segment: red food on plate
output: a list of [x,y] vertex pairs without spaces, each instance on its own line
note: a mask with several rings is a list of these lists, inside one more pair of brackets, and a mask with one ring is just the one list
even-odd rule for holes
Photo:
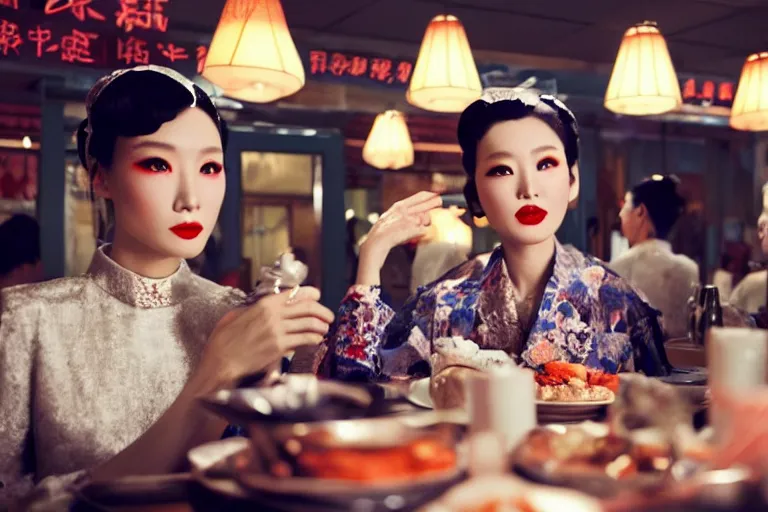
[[607,388],[616,393],[619,391],[619,376],[615,374],[610,374],[598,371],[599,370],[588,370],[587,375],[587,383],[592,386],[602,386]]
[[579,364],[563,362],[551,362],[545,364],[540,372],[535,375],[535,381],[537,385],[537,399],[547,401],[595,401],[613,399],[614,394],[619,390],[619,379],[618,375],[607,374],[598,370],[590,369],[583,365]]
[[320,450],[306,450],[298,456],[297,462],[304,476],[323,479],[362,481],[366,482],[406,480],[429,474],[447,471],[456,467],[457,462],[456,453],[453,448],[446,446],[441,442],[425,439],[399,447],[377,449],[335,448]]

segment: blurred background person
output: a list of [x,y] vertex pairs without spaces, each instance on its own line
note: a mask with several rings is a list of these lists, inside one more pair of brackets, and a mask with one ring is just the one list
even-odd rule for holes
[[426,235],[418,242],[412,268],[410,292],[415,295],[418,287],[434,282],[452,269],[467,261],[472,248],[472,230],[461,218],[467,210],[454,207],[433,210],[430,212],[431,224]]
[[732,292],[749,273],[750,269],[751,249],[749,245],[743,242],[727,242],[721,258],[720,268],[715,270],[712,277],[712,282],[719,290],[721,301],[724,303],[730,303]]
[[0,289],[12,286],[43,281],[43,270],[41,260],[40,237],[40,230],[38,222],[33,217],[22,214],[17,214],[0,224]]
[[[768,292],[768,270],[760,270],[749,274],[734,288],[729,301],[731,305],[749,313],[760,313],[757,320],[760,327],[768,327],[768,316],[765,311]],[[763,210],[758,220],[758,237],[760,241],[760,246],[763,256],[768,255],[768,182],[763,187]]]
[[610,267],[644,293],[652,306],[662,312],[668,336],[672,338],[687,336],[687,302],[699,281],[699,269],[697,264],[686,256],[674,253],[667,238],[684,209],[685,202],[677,191],[678,181],[674,176],[655,175],[636,186],[626,194],[624,204],[619,214],[622,230],[630,245],[630,249],[611,262]]

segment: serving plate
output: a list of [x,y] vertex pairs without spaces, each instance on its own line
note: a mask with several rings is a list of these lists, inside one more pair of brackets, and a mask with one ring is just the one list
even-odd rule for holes
[[605,416],[607,409],[615,400],[609,400],[586,402],[585,401],[577,402],[536,401],[538,423],[573,423],[601,419]]
[[253,454],[249,440],[242,438],[231,438],[202,445],[190,451],[188,457],[192,470],[192,478],[208,490],[219,495],[269,507],[275,510],[299,510],[306,511],[357,510],[358,505],[365,504],[364,510],[377,511],[412,510],[437,497],[465,477],[459,468],[400,481],[374,482],[358,482],[296,477],[279,477],[250,471],[255,465],[252,460]]
[[[489,510],[485,505],[497,501],[510,501],[518,499],[522,499],[529,508],[535,512],[557,512],[561,511],[576,512],[601,512],[603,509],[598,500],[573,490],[565,489],[558,489],[532,484],[512,475],[487,475],[467,480],[449,491],[442,497],[424,507],[420,512],[463,512],[469,510]],[[516,509],[499,507],[500,510]]]
[[[613,403],[614,399],[599,401],[561,402],[536,400],[538,422],[543,423],[558,423],[577,422],[600,419],[606,414],[607,408]],[[409,402],[421,408],[430,409],[434,407],[429,391],[430,378],[414,380],[409,387],[406,397]]]

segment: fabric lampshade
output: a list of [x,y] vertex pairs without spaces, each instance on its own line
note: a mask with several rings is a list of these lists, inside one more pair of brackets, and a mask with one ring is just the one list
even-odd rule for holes
[[731,111],[730,126],[735,129],[749,131],[768,131],[768,52],[761,52],[749,56],[744,64]]
[[364,161],[373,167],[381,169],[390,169],[395,170],[411,166],[414,162],[414,149],[404,115],[400,112],[395,110],[389,110],[380,114],[375,118],[372,128],[364,145],[362,154]]
[[294,94],[305,85],[305,72],[299,55],[288,28],[280,0],[227,0],[207,54],[203,75],[207,79],[224,90],[227,96],[251,102],[266,103]]
[[620,114],[639,116],[648,115],[657,115],[677,109],[682,105],[682,98],[678,79],[664,38],[654,23],[644,22],[627,30],[620,45],[604,100],[604,105],[608,110]]
[[440,112],[461,112],[473,101],[479,98],[482,92],[480,79],[463,25],[454,15],[438,15],[431,21],[426,30],[407,93],[406,97],[409,103],[425,110]]

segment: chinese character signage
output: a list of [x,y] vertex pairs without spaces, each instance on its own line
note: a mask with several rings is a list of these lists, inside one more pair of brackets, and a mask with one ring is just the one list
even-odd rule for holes
[[173,67],[188,75],[193,75],[204,65],[205,47],[194,44],[183,44],[168,40],[166,34],[169,24],[165,9],[172,0],[41,0],[42,10],[30,9],[29,0],[0,0],[0,60],[11,59],[26,62],[56,63],[109,69],[139,65],[155,64]]
[[[0,61],[9,60],[48,65],[75,65],[105,70],[151,64],[170,66],[189,76],[201,73],[207,56],[207,46],[198,44],[183,44],[168,33],[173,21],[168,17],[168,9],[173,2],[190,2],[194,0],[0,0]],[[321,49],[309,49],[302,53],[308,80],[331,81],[366,86],[376,86],[404,90],[408,87],[414,67],[414,61],[387,56]]]
[[693,78],[685,80],[682,84],[682,95],[683,103],[687,104],[707,107],[712,106],[721,106],[731,108],[735,93],[735,84],[732,82],[718,82],[711,80],[700,80]]
[[410,80],[414,65],[411,61],[380,56],[339,51],[314,49],[308,51],[305,56],[305,68],[310,79],[333,81],[364,85],[376,85],[399,89],[406,89]]

